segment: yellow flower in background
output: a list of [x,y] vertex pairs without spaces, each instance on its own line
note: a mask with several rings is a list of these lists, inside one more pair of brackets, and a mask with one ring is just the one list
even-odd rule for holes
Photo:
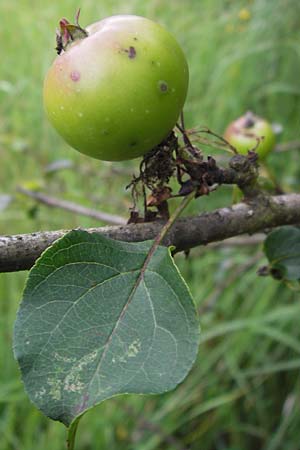
[[249,10],[250,9],[244,8],[243,8],[239,11],[238,15],[239,19],[243,21],[247,21],[250,20],[251,16],[251,14]]
[[233,33],[235,30],[235,28],[233,24],[231,23],[230,23],[226,25],[225,30],[227,33]]

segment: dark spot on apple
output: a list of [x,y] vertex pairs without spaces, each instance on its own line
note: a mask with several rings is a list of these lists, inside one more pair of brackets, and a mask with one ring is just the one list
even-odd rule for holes
[[248,111],[245,115],[244,117],[245,121],[244,126],[246,128],[252,128],[255,124],[255,118],[252,112]]
[[166,93],[168,90],[168,84],[164,81],[159,81],[158,86],[159,84],[159,88],[161,92]]
[[121,48],[119,51],[119,53],[127,53],[128,58],[133,59],[136,57],[136,51],[135,47],[131,46],[130,45],[129,49],[125,48]]
[[138,40],[137,37],[132,38],[136,41]]
[[71,81],[78,82],[80,79],[80,73],[77,71],[72,71],[70,75],[70,78],[73,80]]
[[130,142],[130,147],[135,147],[137,145],[137,141],[134,141]]
[[136,52],[135,47],[131,46],[130,45],[128,53],[128,57],[131,59],[134,59],[136,56]]

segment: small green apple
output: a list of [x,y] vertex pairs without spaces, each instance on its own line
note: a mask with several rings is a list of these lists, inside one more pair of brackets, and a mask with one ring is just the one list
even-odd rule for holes
[[[272,127],[270,123],[264,119],[250,112],[247,113],[234,121],[228,126],[225,132],[224,137],[240,154],[247,155],[248,151],[255,149],[261,160],[265,159],[267,156],[273,149],[275,145],[275,135]],[[261,139],[258,145],[258,139]]]

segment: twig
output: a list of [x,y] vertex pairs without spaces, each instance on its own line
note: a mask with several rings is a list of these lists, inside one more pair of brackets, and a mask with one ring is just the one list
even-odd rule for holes
[[294,140],[296,141],[291,141],[279,144],[276,145],[274,151],[279,153],[293,150],[300,150],[300,140]]
[[199,131],[198,129],[198,133],[205,133],[217,138],[217,139],[233,152],[233,154],[238,154],[238,153],[235,147],[228,142],[223,136],[219,135],[211,130],[207,127],[202,127]]
[[250,236],[235,237],[227,239],[226,241],[219,242],[215,242],[207,245],[210,248],[217,248],[240,247],[260,245],[265,239],[265,237],[266,237],[264,233],[257,233],[256,235]]
[[190,257],[198,257],[202,255],[207,251],[214,249],[220,249],[234,247],[243,247],[252,246],[252,247],[260,245],[265,241],[266,235],[265,233],[258,233],[252,236],[240,236],[229,238],[223,241],[216,242],[212,242],[208,244],[204,247],[200,247],[194,250]]
[[118,216],[95,210],[67,201],[48,196],[44,194],[26,189],[22,187],[18,187],[17,191],[49,207],[53,207],[58,208],[89,217],[109,224],[116,225],[123,225],[127,222],[125,218]]
[[[174,245],[177,251],[183,251],[198,246],[244,234],[252,234],[281,225],[296,224],[300,223],[300,194],[292,194],[259,198],[247,203],[240,203],[232,206],[201,214],[194,217],[178,219],[162,241],[165,246]],[[56,240],[64,235],[68,230],[57,230],[20,235],[0,237],[0,272],[8,272],[29,269],[44,250]],[[114,239],[130,242],[138,242],[156,238],[164,223],[160,221],[140,224],[132,224],[124,226],[108,226],[100,228],[91,228],[86,231],[97,232]]]

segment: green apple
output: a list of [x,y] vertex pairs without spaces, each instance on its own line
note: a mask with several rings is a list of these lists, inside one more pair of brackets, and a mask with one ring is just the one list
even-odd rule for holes
[[144,154],[153,148],[166,138],[175,125],[186,98],[189,77],[187,61],[183,52],[173,35],[158,24],[146,18],[132,15],[116,15],[102,20],[83,29],[77,24],[72,26],[65,18],[60,21],[59,54],[48,71],[44,83],[44,106],[50,122],[67,143],[80,152],[101,160],[117,161],[135,158]]
[[[240,154],[247,155],[248,151],[255,149],[261,160],[265,159],[275,146],[275,135],[271,124],[266,120],[250,112],[247,113],[231,123],[227,128],[224,135],[225,138]],[[259,142],[257,147],[258,140]]]

